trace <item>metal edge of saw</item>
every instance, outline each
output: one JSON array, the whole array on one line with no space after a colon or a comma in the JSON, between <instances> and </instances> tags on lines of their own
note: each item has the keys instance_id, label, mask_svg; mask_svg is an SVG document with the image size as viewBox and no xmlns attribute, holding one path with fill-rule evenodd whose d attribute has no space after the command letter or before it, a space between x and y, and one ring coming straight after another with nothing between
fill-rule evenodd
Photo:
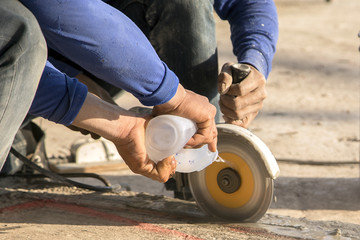
<instances>
[{"instance_id":1,"label":"metal edge of saw","mask_svg":"<svg viewBox=\"0 0 360 240\"><path fill-rule=\"evenodd\" d=\"M225 162L215 162L202 171L189 173L188 176L188 183L192 194L198 206L206 213L216 218L227 220L245 222L256 222L266 213L272 201L274 188L273 181L280 173L276 160L268 148L259 138L249 131L241 127L230 124L218 124L218 150L220 156Z\"/></svg>"}]
</instances>

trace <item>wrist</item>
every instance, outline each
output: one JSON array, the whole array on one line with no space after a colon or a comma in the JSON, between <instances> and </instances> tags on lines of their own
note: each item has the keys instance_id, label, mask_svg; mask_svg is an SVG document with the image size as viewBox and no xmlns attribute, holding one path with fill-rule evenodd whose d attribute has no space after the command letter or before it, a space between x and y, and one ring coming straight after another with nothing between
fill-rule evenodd
<instances>
[{"instance_id":1,"label":"wrist","mask_svg":"<svg viewBox=\"0 0 360 240\"><path fill-rule=\"evenodd\" d=\"M242 56L238 56L239 63L244 63L252 66L265 76L267 78L271 68L271 63L268 63L266 58L265 58L264 54L256 49L248 49Z\"/></svg>"},{"instance_id":2,"label":"wrist","mask_svg":"<svg viewBox=\"0 0 360 240\"><path fill-rule=\"evenodd\" d=\"M168 102L158 105L154 106L153 113L157 114L158 113L166 113L171 112L177 109L186 96L186 91L182 85L180 83L174 96Z\"/></svg>"}]
</instances>

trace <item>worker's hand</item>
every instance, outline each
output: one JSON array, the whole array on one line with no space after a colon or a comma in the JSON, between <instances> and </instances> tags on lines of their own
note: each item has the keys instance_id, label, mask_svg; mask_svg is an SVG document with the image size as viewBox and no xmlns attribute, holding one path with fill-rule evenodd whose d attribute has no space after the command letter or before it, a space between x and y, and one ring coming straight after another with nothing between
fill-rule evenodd
<instances>
[{"instance_id":1,"label":"worker's hand","mask_svg":"<svg viewBox=\"0 0 360 240\"><path fill-rule=\"evenodd\" d=\"M231 63L227 63L223 65L221 72L218 77L218 90L220 94L220 108L223 114L223 117L226 123L234 124L242 127L247 128L257 115L263 106L263 102L267 95L265 87L266 82L265 78L258 70L251 66L251 72L245 79L238 84L232 84Z\"/></svg>"},{"instance_id":2,"label":"worker's hand","mask_svg":"<svg viewBox=\"0 0 360 240\"><path fill-rule=\"evenodd\" d=\"M171 156L156 164L148 158L145 146L145 128L151 117L149 116L140 116L130 111L123 109L116 105L109 103L90 93L89 92L78 114L74 120L73 125L79 128L84 129L103 137L113 142L122 158L132 171L158 181L165 182L175 173L176 166L176 162L172 156Z\"/></svg>"},{"instance_id":3,"label":"worker's hand","mask_svg":"<svg viewBox=\"0 0 360 240\"><path fill-rule=\"evenodd\" d=\"M136 117L131 119L127 124L122 124L122 126L127 126L128 129L123 129L121 139L118 141L114 141L115 146L125 162L133 172L150 178L157 181L162 182L166 182L175 173L176 167L176 162L174 156L170 156L157 163L149 159L145 147L145 127L149 119L150 118Z\"/></svg>"},{"instance_id":4,"label":"worker's hand","mask_svg":"<svg viewBox=\"0 0 360 240\"><path fill-rule=\"evenodd\" d=\"M209 144L209 150L215 153L217 142L217 131L214 118L215 118L216 110L215 106L209 103L208 99L191 91L185 89L179 84L177 91L175 95L171 100L164 104L154 106L153 111L153 115L170 114L181 116L192 120L196 122L198 130L195 134L189 141L187 144L187 146L195 148L201 147L205 144Z\"/></svg>"}]
</instances>

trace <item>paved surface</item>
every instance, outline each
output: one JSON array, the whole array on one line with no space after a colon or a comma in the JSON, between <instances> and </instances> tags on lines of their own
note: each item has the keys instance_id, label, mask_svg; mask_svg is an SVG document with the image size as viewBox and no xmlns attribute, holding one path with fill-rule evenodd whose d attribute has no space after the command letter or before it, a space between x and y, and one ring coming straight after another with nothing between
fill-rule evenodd
<instances>
[{"instance_id":1,"label":"paved surface","mask_svg":"<svg viewBox=\"0 0 360 240\"><path fill-rule=\"evenodd\" d=\"M359 47L360 41L357 37L360 24L358 15L360 4L359 0L333 1L329 4L319 0L277 0L280 25L280 36L277 52L267 86L269 96L262 112L254 122L250 130L265 142L278 160L282 175L275 181L274 201L267 213L257 224L228 223L209 218L197 208L195 203L172 198L172 193L165 190L163 185L132 173L127 170L118 170L111 172L100 172L114 184L128 185L132 190L109 194L102 194L56 185L39 180L29 181L5 179L0 182L0 239L50 239L226 239L360 239L360 185L359 174L360 114ZM68 155L71 144L82 136L63 127L38 119L38 123L46 132L46 145L49 157L59 158ZM218 40L220 57L219 62L234 60L228 38L229 34L228 25L218 19ZM125 108L141 105L132 96L125 94L116 101Z\"/></svg>"},{"instance_id":2,"label":"paved surface","mask_svg":"<svg viewBox=\"0 0 360 240\"><path fill-rule=\"evenodd\" d=\"M357 239L360 233L359 225L336 222L315 222L304 219L300 219L270 214L266 214L257 224L245 224L230 222L226 222L210 218L202 213L193 202L178 200L171 198L143 193L125 192L101 194L69 187L65 187L39 181L29 181L9 178L1 182L0 232L3 239L13 239L21 236L25 239L86 239L90 238L97 239L142 239L146 238L153 239L315 239ZM11 180L12 187L6 187Z\"/></svg>"}]
</instances>

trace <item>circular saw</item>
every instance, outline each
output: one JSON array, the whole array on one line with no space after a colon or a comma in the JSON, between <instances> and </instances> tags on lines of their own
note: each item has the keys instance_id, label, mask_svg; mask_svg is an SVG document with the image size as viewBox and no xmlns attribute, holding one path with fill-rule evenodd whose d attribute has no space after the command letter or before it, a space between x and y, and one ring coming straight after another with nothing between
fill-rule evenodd
<instances>
[{"instance_id":1,"label":"circular saw","mask_svg":"<svg viewBox=\"0 0 360 240\"><path fill-rule=\"evenodd\" d=\"M273 181L279 174L279 169L275 159L265 144L257 137L249 131L239 126L228 124L218 124L218 149L221 160L213 163L204 170L187 174L187 183L190 189L191 193L197 204L203 211L212 216L223 219L235 221L248 222L255 222L261 218L267 211L272 201L274 187Z\"/></svg>"}]
</instances>

